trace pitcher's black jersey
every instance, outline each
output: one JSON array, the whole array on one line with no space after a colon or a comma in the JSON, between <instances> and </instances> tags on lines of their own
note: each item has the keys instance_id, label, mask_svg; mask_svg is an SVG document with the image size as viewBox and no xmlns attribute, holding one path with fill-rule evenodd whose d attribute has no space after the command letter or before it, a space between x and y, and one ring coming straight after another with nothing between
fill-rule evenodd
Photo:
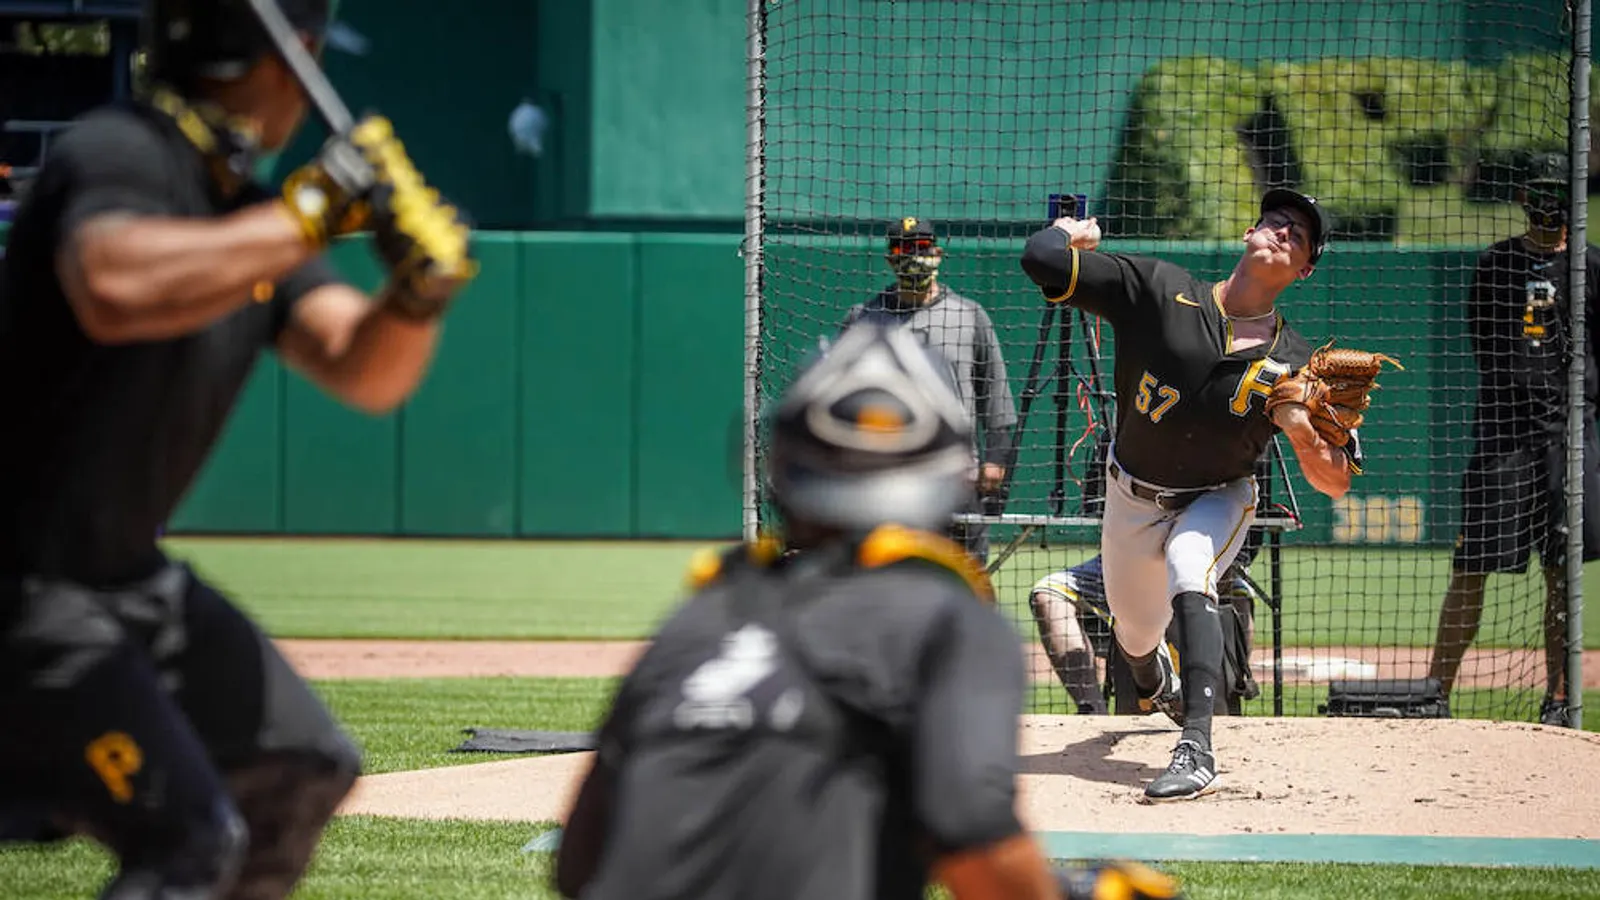
<instances>
[{"instance_id":1,"label":"pitcher's black jersey","mask_svg":"<svg viewBox=\"0 0 1600 900\"><path fill-rule=\"evenodd\" d=\"M1264 414L1264 404L1277 380L1298 370L1309 361L1310 347L1279 312L1275 337L1266 344L1229 354L1233 331L1219 299L1220 283L1202 281L1174 264L1153 258L1077 250L1068 246L1068 235L1052 226L1030 237L1021 264L1050 302L1064 302L1099 316L1111 324L1116 334L1115 371L1117 418L1114 446L1118 463L1134 478L1173 489L1207 487L1250 476L1278 427Z\"/></svg>"}]
</instances>

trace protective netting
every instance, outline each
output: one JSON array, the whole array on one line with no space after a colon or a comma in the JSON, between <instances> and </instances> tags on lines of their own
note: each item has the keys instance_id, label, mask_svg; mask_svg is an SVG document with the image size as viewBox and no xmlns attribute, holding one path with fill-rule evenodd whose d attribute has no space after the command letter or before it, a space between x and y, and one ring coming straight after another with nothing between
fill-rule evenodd
<instances>
[{"instance_id":1,"label":"protective netting","mask_svg":"<svg viewBox=\"0 0 1600 900\"><path fill-rule=\"evenodd\" d=\"M1361 435L1367 470L1337 502L1312 490L1283 438L1260 464L1263 501L1244 580L1223 579L1254 599L1252 713L1320 714L1332 681L1428 677L1437 637L1466 655L1449 700L1453 715L1535 719L1548 686L1542 546L1565 541L1548 476L1565 469L1568 339L1565 255L1509 251L1478 259L1490 246L1529 230L1518 190L1540 172L1569 187L1574 24L1564 2L1119 2L771 0L752 4L752 140L750 250L752 414L861 305L894 286L887 231L915 240L929 223L944 254L929 310L907 320L932 343L966 347L979 433L1016 446L989 459L1006 470L1004 497L976 501L971 516L987 514L988 555L1002 602L1031 651L1039 711L1075 710L1042 646L1028 598L1035 582L1097 556L1096 474L1115 415L1111 378L1113 332L1089 314L1046 306L1017 264L1026 235L1046 224L1050 194L1079 195L1106 232L1101 251L1159 256L1211 281L1228 277L1267 187L1291 186L1317 197L1337 218L1332 245L1313 276L1287 289L1278 306L1314 346L1327 340L1397 356L1406 370L1386 372ZM1071 584L1083 600L1075 628L1045 623L1060 650L1087 631L1102 686L1108 643L1092 571L1079 570ZM750 480L751 526L770 518ZM923 302L893 289L879 302ZM982 348L990 324L1001 359ZM1174 454L1206 454L1198 444L1170 448Z\"/></svg>"}]
</instances>

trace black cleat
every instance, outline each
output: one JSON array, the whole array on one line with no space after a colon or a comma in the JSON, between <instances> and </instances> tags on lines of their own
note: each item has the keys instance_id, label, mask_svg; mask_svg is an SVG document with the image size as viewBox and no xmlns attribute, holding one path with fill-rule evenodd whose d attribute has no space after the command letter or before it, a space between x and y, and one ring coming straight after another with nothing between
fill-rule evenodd
<instances>
[{"instance_id":1,"label":"black cleat","mask_svg":"<svg viewBox=\"0 0 1600 900\"><path fill-rule=\"evenodd\" d=\"M1571 721L1566 700L1546 695L1541 704L1539 720L1542 725L1567 728L1571 728Z\"/></svg>"},{"instance_id":2,"label":"black cleat","mask_svg":"<svg viewBox=\"0 0 1600 900\"><path fill-rule=\"evenodd\" d=\"M1145 797L1153 801L1168 801L1194 799L1213 792L1220 786L1213 753L1203 750L1195 741L1183 740L1178 743L1171 762L1165 772L1153 779L1145 790Z\"/></svg>"}]
</instances>

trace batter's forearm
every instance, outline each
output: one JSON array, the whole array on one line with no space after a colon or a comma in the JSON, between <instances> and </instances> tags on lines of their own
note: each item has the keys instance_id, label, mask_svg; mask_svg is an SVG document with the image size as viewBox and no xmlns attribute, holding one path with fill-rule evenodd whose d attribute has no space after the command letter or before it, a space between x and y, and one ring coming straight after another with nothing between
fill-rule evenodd
<instances>
[{"instance_id":1,"label":"batter's forearm","mask_svg":"<svg viewBox=\"0 0 1600 900\"><path fill-rule=\"evenodd\" d=\"M84 330L93 339L107 343L162 339L191 333L253 301L271 299L258 285L271 284L308 260L315 253L280 203L272 202L249 207L220 220L108 216L88 220L74 234L56 261L64 290Z\"/></svg>"},{"instance_id":2,"label":"batter's forearm","mask_svg":"<svg viewBox=\"0 0 1600 900\"><path fill-rule=\"evenodd\" d=\"M425 376L435 352L440 327L438 321L419 322L401 317L385 309L380 298L354 329L348 347L334 349L327 359L321 381L345 402L367 412L381 414L392 411L412 394Z\"/></svg>"}]
</instances>

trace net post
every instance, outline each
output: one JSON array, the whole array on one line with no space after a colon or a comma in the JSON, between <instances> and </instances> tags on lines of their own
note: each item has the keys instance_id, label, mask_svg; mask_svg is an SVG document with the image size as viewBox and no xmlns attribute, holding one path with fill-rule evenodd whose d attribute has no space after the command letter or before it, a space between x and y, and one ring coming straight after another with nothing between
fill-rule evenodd
<instances>
[{"instance_id":1,"label":"net post","mask_svg":"<svg viewBox=\"0 0 1600 900\"><path fill-rule=\"evenodd\" d=\"M744 231L741 248L744 265L744 298L745 302L744 367L743 513L742 536L747 541L756 540L760 527L760 498L757 447L760 434L759 426L762 307L763 236L765 157L765 0L748 0L746 47L746 153Z\"/></svg>"},{"instance_id":2,"label":"net post","mask_svg":"<svg viewBox=\"0 0 1600 900\"><path fill-rule=\"evenodd\" d=\"M1582 730L1583 580L1584 531L1583 526L1583 457L1588 414L1585 395L1585 367L1596 361L1586 360L1583 348L1587 347L1585 315L1587 240L1586 231L1587 199L1587 163L1590 144L1589 85L1591 62L1591 3L1587 0L1577 0L1571 4L1573 19L1573 60L1571 73L1570 184L1570 210L1568 243L1573 355L1569 374L1568 431L1566 474L1568 539L1567 560L1567 624L1566 683L1571 728Z\"/></svg>"}]
</instances>

